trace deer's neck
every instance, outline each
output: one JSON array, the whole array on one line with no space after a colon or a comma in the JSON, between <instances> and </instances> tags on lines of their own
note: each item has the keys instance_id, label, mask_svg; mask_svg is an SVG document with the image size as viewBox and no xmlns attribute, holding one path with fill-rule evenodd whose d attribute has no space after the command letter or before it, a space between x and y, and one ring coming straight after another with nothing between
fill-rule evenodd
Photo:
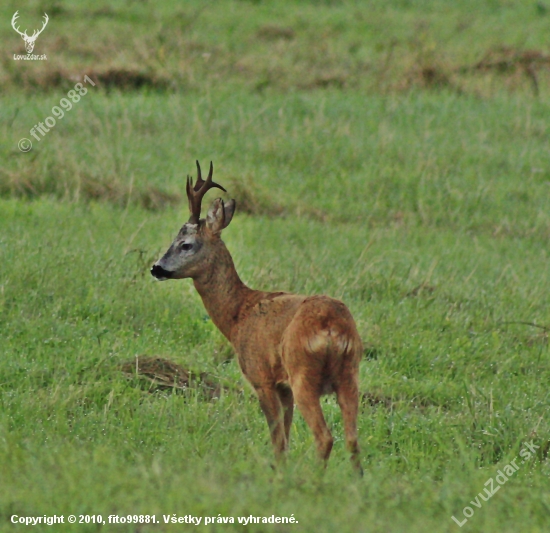
<instances>
[{"instance_id":1,"label":"deer's neck","mask_svg":"<svg viewBox=\"0 0 550 533\"><path fill-rule=\"evenodd\" d=\"M212 257L206 270L199 276L193 279L194 284L211 319L226 338L231 341L231 331L234 325L238 322L239 312L244 303L256 292L246 286L241 280L237 273L231 256L223 242L219 241L216 246L216 252Z\"/></svg>"}]
</instances>

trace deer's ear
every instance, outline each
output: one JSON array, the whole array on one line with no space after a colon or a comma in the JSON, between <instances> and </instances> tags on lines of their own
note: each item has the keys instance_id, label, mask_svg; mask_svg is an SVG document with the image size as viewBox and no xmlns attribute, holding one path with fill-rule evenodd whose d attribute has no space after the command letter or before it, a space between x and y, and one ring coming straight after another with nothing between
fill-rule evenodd
<instances>
[{"instance_id":1,"label":"deer's ear","mask_svg":"<svg viewBox=\"0 0 550 533\"><path fill-rule=\"evenodd\" d=\"M214 234L220 233L224 226L225 219L224 204L223 200L221 198L217 198L211 205L208 211L206 218L206 225L210 232Z\"/></svg>"},{"instance_id":2,"label":"deer's ear","mask_svg":"<svg viewBox=\"0 0 550 533\"><path fill-rule=\"evenodd\" d=\"M206 225L212 234L219 234L223 229L229 225L234 213L236 204L234 200L230 200L226 205L221 198L217 198L212 204L209 209L206 219Z\"/></svg>"},{"instance_id":3,"label":"deer's ear","mask_svg":"<svg viewBox=\"0 0 550 533\"><path fill-rule=\"evenodd\" d=\"M234 199L230 199L225 205L224 203L224 216L225 218L223 227L225 228L229 225L231 221L236 208L236 203Z\"/></svg>"}]
</instances>

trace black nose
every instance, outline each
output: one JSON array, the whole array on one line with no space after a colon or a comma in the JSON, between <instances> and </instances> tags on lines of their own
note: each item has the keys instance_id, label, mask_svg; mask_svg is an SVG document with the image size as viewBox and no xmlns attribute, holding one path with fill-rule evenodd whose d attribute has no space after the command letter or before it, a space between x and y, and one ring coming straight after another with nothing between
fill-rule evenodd
<instances>
[{"instance_id":1,"label":"black nose","mask_svg":"<svg viewBox=\"0 0 550 533\"><path fill-rule=\"evenodd\" d=\"M172 274L171 272L166 270L158 264L154 264L151 269L151 274L158 279L163 278L170 278Z\"/></svg>"}]
</instances>

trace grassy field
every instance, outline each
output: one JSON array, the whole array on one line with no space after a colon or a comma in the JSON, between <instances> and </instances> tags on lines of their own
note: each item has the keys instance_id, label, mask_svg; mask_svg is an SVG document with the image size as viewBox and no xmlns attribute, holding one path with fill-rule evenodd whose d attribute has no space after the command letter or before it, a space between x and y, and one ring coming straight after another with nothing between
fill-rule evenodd
<instances>
[{"instance_id":1,"label":"grassy field","mask_svg":"<svg viewBox=\"0 0 550 533\"><path fill-rule=\"evenodd\" d=\"M0 81L0 531L22 530L10 522L12 516L75 515L155 515L160 524L34 526L34 531L177 531L197 526L165 524L163 515L204 517L198 530L278 532L546 532L550 527L548 381L550 189L548 55L549 3L514 1L328 1L141 2L7 1L0 8L2 51ZM194 159L215 164L215 177L237 201L237 216L223 235L243 279L254 288L329 295L345 300L354 315L366 348L359 375L362 395L359 429L365 477L354 477L345 449L339 408L331 396L322 405L337 442L326 472L316 463L313 439L301 416L296 414L287 464L275 472L267 427L256 398L242 377L230 347L210 321L190 281L156 283L148 272L188 216L184 191L185 175L195 173ZM163 357L220 386L218 398L196 383L183 392L155 386L120 369L138 356ZM40 141L29 133L86 73L96 83ZM7 24L17 9L24 29L37 26L44 10L51 20L34 47L48 61L15 61L12 55L25 53L22 40ZM220 524L217 517L294 516L295 524ZM477 496L515 459L519 468L487 502ZM34 146L22 154L16 143L25 136Z\"/></svg>"}]
</instances>

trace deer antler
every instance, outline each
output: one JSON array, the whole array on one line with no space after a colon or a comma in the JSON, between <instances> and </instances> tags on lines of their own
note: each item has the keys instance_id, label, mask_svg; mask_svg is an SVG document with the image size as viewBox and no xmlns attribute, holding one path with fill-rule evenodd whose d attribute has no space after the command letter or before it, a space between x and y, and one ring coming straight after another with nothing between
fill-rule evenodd
<instances>
[{"instance_id":1,"label":"deer antler","mask_svg":"<svg viewBox=\"0 0 550 533\"><path fill-rule=\"evenodd\" d=\"M44 21L41 29L39 30L34 30L33 33L32 38L36 37L43 31L47 24L49 20L48 14L44 13Z\"/></svg>"},{"instance_id":2,"label":"deer antler","mask_svg":"<svg viewBox=\"0 0 550 533\"><path fill-rule=\"evenodd\" d=\"M210 168L208 176L206 180L203 180L201 174L201 169L198 160L196 161L197 169L197 180L194 186L191 177L187 175L187 184L186 188L189 205L189 208L191 215L188 221L193 224L198 224L200 219L201 205L202 199L208 190L215 187L220 189L226 192L226 189L220 185L212 181L213 169L213 165L211 161Z\"/></svg>"},{"instance_id":3,"label":"deer antler","mask_svg":"<svg viewBox=\"0 0 550 533\"><path fill-rule=\"evenodd\" d=\"M27 36L26 31L26 29L24 33L20 31L18 27L15 26L16 21L19 16L18 13L18 11L16 11L12 18L12 19L11 23L14 30L22 36Z\"/></svg>"}]
</instances>

